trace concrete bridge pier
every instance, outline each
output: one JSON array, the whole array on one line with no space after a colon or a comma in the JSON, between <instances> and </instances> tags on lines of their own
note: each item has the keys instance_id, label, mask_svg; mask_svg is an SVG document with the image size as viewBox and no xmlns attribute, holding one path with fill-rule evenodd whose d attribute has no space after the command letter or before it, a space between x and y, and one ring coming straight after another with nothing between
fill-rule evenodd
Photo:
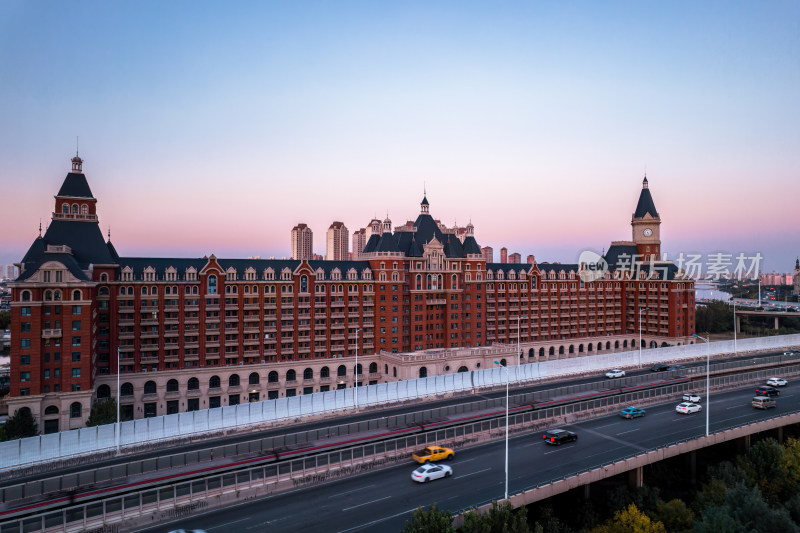
<instances>
[{"instance_id":1,"label":"concrete bridge pier","mask_svg":"<svg viewBox=\"0 0 800 533\"><path fill-rule=\"evenodd\" d=\"M779 317L777 316L776 315L774 319L775 325L774 329L777 330L779 330Z\"/></svg>"},{"instance_id":2,"label":"concrete bridge pier","mask_svg":"<svg viewBox=\"0 0 800 533\"><path fill-rule=\"evenodd\" d=\"M751 435L745 435L738 440L738 450L740 454L743 454L750 450L751 444Z\"/></svg>"},{"instance_id":3,"label":"concrete bridge pier","mask_svg":"<svg viewBox=\"0 0 800 533\"><path fill-rule=\"evenodd\" d=\"M783 444L784 442L784 433L783 428L782 426L777 428L777 439L778 443Z\"/></svg>"},{"instance_id":4,"label":"concrete bridge pier","mask_svg":"<svg viewBox=\"0 0 800 533\"><path fill-rule=\"evenodd\" d=\"M629 471L629 486L632 488L641 488L643 485L643 467L639 467Z\"/></svg>"},{"instance_id":5,"label":"concrete bridge pier","mask_svg":"<svg viewBox=\"0 0 800 533\"><path fill-rule=\"evenodd\" d=\"M585 500L589 500L590 498L590 488L591 484L589 483L588 483L584 485L584 498Z\"/></svg>"},{"instance_id":6,"label":"concrete bridge pier","mask_svg":"<svg viewBox=\"0 0 800 533\"><path fill-rule=\"evenodd\" d=\"M697 462L696 451L694 450L687 454L688 458L690 473L691 484L697 484L696 471Z\"/></svg>"}]
</instances>

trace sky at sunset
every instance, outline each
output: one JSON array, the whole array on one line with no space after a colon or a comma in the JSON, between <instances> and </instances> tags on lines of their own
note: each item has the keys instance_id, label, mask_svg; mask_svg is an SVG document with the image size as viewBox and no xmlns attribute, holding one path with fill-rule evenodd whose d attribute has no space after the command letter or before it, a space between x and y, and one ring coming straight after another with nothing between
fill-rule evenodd
<instances>
[{"instance_id":1,"label":"sky at sunset","mask_svg":"<svg viewBox=\"0 0 800 533\"><path fill-rule=\"evenodd\" d=\"M425 189L432 215L448 225L474 223L477 243L520 253L545 261L575 262L583 249L602 251L613 240L631 239L630 220L646 172L662 224L662 248L671 258L683 253L763 254L762 271L790 271L800 249L800 1L546 2L403 1L136 2L3 0L0 4L0 192L3 224L0 233L0 265L19 261L49 217L79 139L83 168L96 199L103 234L109 230L119 255L169 257L288 257L290 228L303 221L314 230L314 252L325 254L325 233L333 220L342 220L352 233L377 215L399 225L416 218Z\"/></svg>"}]
</instances>

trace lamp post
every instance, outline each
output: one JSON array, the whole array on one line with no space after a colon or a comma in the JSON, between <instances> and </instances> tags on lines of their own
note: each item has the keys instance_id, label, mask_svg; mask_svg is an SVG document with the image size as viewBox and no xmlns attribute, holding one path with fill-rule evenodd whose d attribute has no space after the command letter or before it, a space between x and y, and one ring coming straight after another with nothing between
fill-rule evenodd
<instances>
[{"instance_id":1,"label":"lamp post","mask_svg":"<svg viewBox=\"0 0 800 533\"><path fill-rule=\"evenodd\" d=\"M117 352L117 384L116 407L115 443L116 445L117 454L119 454L120 444L120 349L118 345Z\"/></svg>"},{"instance_id":2,"label":"lamp post","mask_svg":"<svg viewBox=\"0 0 800 533\"><path fill-rule=\"evenodd\" d=\"M734 333L734 355L736 355L737 351L737 330L736 309L736 302L734 298L733 303L733 311Z\"/></svg>"},{"instance_id":3,"label":"lamp post","mask_svg":"<svg viewBox=\"0 0 800 533\"><path fill-rule=\"evenodd\" d=\"M696 337L706 342L707 347L706 376L706 436L709 436L709 419L710 397L710 349L709 338L700 336L696 334L691 335Z\"/></svg>"},{"instance_id":4,"label":"lamp post","mask_svg":"<svg viewBox=\"0 0 800 533\"><path fill-rule=\"evenodd\" d=\"M506 428L505 435L505 499L508 500L508 459L509 455L508 451L509 437L509 376L507 364L503 366L498 360L493 362L505 369L506 373L506 420L505 424Z\"/></svg>"},{"instance_id":5,"label":"lamp post","mask_svg":"<svg viewBox=\"0 0 800 533\"><path fill-rule=\"evenodd\" d=\"M639 309L639 367L642 368L642 313L650 308L646 307Z\"/></svg>"},{"instance_id":6,"label":"lamp post","mask_svg":"<svg viewBox=\"0 0 800 533\"><path fill-rule=\"evenodd\" d=\"M358 400L358 389L359 383L358 381L359 377L358 354L358 344L359 334L362 330L362 328L356 329L356 336L355 359L355 367L354 371L355 375L355 380L354 384L355 390L354 389L355 397L355 408L357 411L359 407Z\"/></svg>"},{"instance_id":7,"label":"lamp post","mask_svg":"<svg viewBox=\"0 0 800 533\"><path fill-rule=\"evenodd\" d=\"M520 341L520 321L521 319L525 319L529 318L527 316L517 315L517 323L518 321L517 328L518 332L517 345L517 360L516 365L520 364L521 353L520 346L521 348Z\"/></svg>"}]
</instances>

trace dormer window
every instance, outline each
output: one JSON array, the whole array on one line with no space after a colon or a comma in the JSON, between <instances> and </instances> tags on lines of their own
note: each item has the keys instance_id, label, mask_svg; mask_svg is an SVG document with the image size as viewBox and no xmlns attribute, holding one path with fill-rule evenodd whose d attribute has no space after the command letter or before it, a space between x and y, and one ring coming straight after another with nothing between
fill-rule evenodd
<instances>
[{"instance_id":1,"label":"dormer window","mask_svg":"<svg viewBox=\"0 0 800 533\"><path fill-rule=\"evenodd\" d=\"M275 278L274 270L271 268L269 268L265 270L264 275L264 279L269 281L273 281Z\"/></svg>"},{"instance_id":2,"label":"dormer window","mask_svg":"<svg viewBox=\"0 0 800 533\"><path fill-rule=\"evenodd\" d=\"M65 203L63 204L62 205L62 214L69 214L69 210L70 210L69 204Z\"/></svg>"},{"instance_id":3,"label":"dormer window","mask_svg":"<svg viewBox=\"0 0 800 533\"><path fill-rule=\"evenodd\" d=\"M207 293L210 294L217 294L217 279L216 275L213 275L213 274L208 276L208 289Z\"/></svg>"},{"instance_id":4,"label":"dormer window","mask_svg":"<svg viewBox=\"0 0 800 533\"><path fill-rule=\"evenodd\" d=\"M76 216L79 212L79 208L78 204L73 204L72 207L72 214L76 214Z\"/></svg>"},{"instance_id":5,"label":"dormer window","mask_svg":"<svg viewBox=\"0 0 800 533\"><path fill-rule=\"evenodd\" d=\"M81 207L81 214L83 215L87 215L88 213L88 206L85 204L84 203Z\"/></svg>"}]
</instances>

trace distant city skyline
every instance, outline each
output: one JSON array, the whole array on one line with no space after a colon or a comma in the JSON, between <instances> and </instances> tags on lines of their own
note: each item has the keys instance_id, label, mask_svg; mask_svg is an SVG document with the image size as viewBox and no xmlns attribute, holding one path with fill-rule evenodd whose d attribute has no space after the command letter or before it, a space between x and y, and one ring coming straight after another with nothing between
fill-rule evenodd
<instances>
[{"instance_id":1,"label":"distant city skyline","mask_svg":"<svg viewBox=\"0 0 800 533\"><path fill-rule=\"evenodd\" d=\"M144 2L131 5L96 2L5 2L0 5L0 92L4 127L0 132L0 189L5 197L0 264L17 263L50 218L53 197L66 175L78 135L83 167L97 201L100 224L123 256L290 257L290 229L303 221L318 235L312 252L325 256L325 232L335 220L355 232L388 215L395 227L415 218L425 190L434 216L448 226L474 224L477 244L542 261L574 263L583 250L603 251L612 241L630 239L630 218L645 173L663 221L662 248L671 260L681 254L762 254L761 272L790 272L800 251L796 201L800 188L800 104L800 36L796 29L800 6L797 2L636 4L624 2L559 4L511 2L499 6L448 2L228 5Z\"/></svg>"}]
</instances>

